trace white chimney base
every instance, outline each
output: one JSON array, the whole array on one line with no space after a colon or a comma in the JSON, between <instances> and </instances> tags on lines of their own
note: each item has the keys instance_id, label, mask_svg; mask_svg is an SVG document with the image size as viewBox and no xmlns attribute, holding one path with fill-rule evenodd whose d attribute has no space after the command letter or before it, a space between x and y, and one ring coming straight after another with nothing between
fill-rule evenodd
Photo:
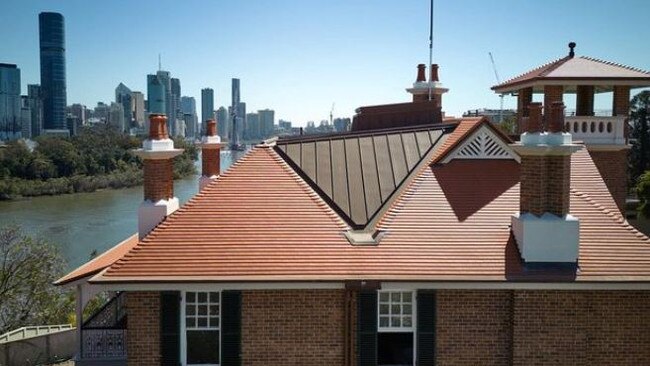
<instances>
[{"instance_id":1,"label":"white chimney base","mask_svg":"<svg viewBox=\"0 0 650 366\"><path fill-rule=\"evenodd\" d=\"M569 214L561 217L545 212L540 218L530 213L516 213L511 217L512 230L518 246L522 259L526 262L576 263L578 259L579 247L579 219Z\"/></svg>"},{"instance_id":2,"label":"white chimney base","mask_svg":"<svg viewBox=\"0 0 650 366\"><path fill-rule=\"evenodd\" d=\"M157 202L146 200L141 203L138 210L138 228L139 238L141 239L147 235L151 231L168 216L177 210L180 207L178 198L174 197L167 200L161 200Z\"/></svg>"},{"instance_id":3,"label":"white chimney base","mask_svg":"<svg viewBox=\"0 0 650 366\"><path fill-rule=\"evenodd\" d=\"M199 192L203 190L205 186L207 186L210 182L218 177L219 176L214 175L209 177L207 176L201 176L199 179Z\"/></svg>"}]
</instances>

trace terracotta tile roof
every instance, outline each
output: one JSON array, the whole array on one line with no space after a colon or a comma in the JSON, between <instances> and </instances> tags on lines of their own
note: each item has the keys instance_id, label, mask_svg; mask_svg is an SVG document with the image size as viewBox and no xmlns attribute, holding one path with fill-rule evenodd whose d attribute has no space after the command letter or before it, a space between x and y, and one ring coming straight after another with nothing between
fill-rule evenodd
<instances>
[{"instance_id":1,"label":"terracotta tile roof","mask_svg":"<svg viewBox=\"0 0 650 366\"><path fill-rule=\"evenodd\" d=\"M102 270L108 267L122 257L134 247L138 242L138 234L136 233L90 261L86 263L54 282L55 285L64 285L79 279L87 277L98 273Z\"/></svg>"},{"instance_id":2,"label":"terracotta tile roof","mask_svg":"<svg viewBox=\"0 0 650 366\"><path fill-rule=\"evenodd\" d=\"M245 281L319 281L360 279L403 280L524 281L650 281L650 240L627 224L620 215L590 156L584 149L573 156L571 210L581 221L579 274L575 276L530 273L522 267L510 227L510 217L519 207L519 164L513 160L454 160L446 164L436 164L417 171L417 177L393 204L377 226L386 234L377 246L352 246L342 233L349 228L323 200L269 147L257 147L157 228L125 256L93 279L94 282ZM449 136L458 143L479 121L468 121L458 126L456 135Z\"/></svg>"},{"instance_id":3,"label":"terracotta tile roof","mask_svg":"<svg viewBox=\"0 0 650 366\"><path fill-rule=\"evenodd\" d=\"M592 79L601 80L605 79L646 81L650 84L650 72L617 63L584 56L576 57L572 57L566 56L543 65L492 87L491 89L500 92L513 91L512 87L537 81L546 80L587 80Z\"/></svg>"},{"instance_id":4,"label":"terracotta tile roof","mask_svg":"<svg viewBox=\"0 0 650 366\"><path fill-rule=\"evenodd\" d=\"M127 254L102 274L105 279L117 279L138 276L147 278L166 277L243 277L258 274L269 276L276 274L301 273L306 274L322 270L311 253L330 253L350 246L342 234L348 227L320 197L269 147L256 147L157 227ZM338 266L338 255L329 256L322 265Z\"/></svg>"}]
</instances>

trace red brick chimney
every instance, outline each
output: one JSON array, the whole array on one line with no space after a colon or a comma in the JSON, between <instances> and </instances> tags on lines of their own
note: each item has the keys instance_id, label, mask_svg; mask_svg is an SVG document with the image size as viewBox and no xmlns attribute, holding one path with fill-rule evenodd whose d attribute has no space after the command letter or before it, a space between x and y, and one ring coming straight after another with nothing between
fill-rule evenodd
<instances>
[{"instance_id":1,"label":"red brick chimney","mask_svg":"<svg viewBox=\"0 0 650 366\"><path fill-rule=\"evenodd\" d=\"M426 65L424 64L418 64L417 67L418 71L417 74L416 83L421 82L426 82Z\"/></svg>"},{"instance_id":2,"label":"red brick chimney","mask_svg":"<svg viewBox=\"0 0 650 366\"><path fill-rule=\"evenodd\" d=\"M523 260L528 263L577 263L579 243L579 220L570 214L570 184L571 154L583 147L573 144L571 134L562 131L564 124L564 103L556 102L551 106L548 121L548 131L544 132L542 128L541 103L533 103L529 104L529 115L525 132L521 134L520 142L510 146L521 156L520 177L520 211L512 216L512 230Z\"/></svg>"},{"instance_id":3,"label":"red brick chimney","mask_svg":"<svg viewBox=\"0 0 650 366\"><path fill-rule=\"evenodd\" d=\"M140 238L144 237L169 215L179 208L179 200L173 195L173 158L181 154L183 150L174 148L173 141L169 138L167 128L167 118L161 114L150 114L150 123L149 136L143 143L143 148L133 151L136 155L143 159L144 171L144 200L138 209L138 229Z\"/></svg>"},{"instance_id":4,"label":"red brick chimney","mask_svg":"<svg viewBox=\"0 0 650 366\"><path fill-rule=\"evenodd\" d=\"M199 181L199 190L201 190L212 180L219 176L220 172L220 152L221 142L220 138L217 134L217 124L214 119L206 120L206 136L203 136L201 145L202 151L202 175Z\"/></svg>"}]
</instances>

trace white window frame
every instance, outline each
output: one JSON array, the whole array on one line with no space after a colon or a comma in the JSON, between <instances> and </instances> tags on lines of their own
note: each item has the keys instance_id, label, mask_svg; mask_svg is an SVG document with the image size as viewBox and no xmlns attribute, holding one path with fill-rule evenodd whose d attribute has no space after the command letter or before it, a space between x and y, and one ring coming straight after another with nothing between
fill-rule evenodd
<instances>
[{"instance_id":1,"label":"white window frame","mask_svg":"<svg viewBox=\"0 0 650 366\"><path fill-rule=\"evenodd\" d=\"M413 289L397 289L384 290L377 290L377 333L412 333L413 343L413 365L416 365L417 361L417 320L416 316L417 312L417 290ZM380 307L381 303L380 299L382 293L389 293L389 312L390 314L391 294L396 292L403 293L407 292L411 294L411 321L412 319L411 327L395 327L391 326L391 320L389 316L389 327L380 327L380 316L381 318ZM399 304L403 304L401 300Z\"/></svg>"},{"instance_id":2,"label":"white window frame","mask_svg":"<svg viewBox=\"0 0 650 366\"><path fill-rule=\"evenodd\" d=\"M218 331L219 337L218 343L219 345L219 357L221 361L222 353L222 316L223 311L222 306L222 291L214 289L207 289L203 290L182 291L182 295L180 317L180 328L181 332L180 337L180 358L182 366L220 366L221 362L216 364L187 364L187 332L188 330L186 324L186 301L188 292L196 293L198 302L198 293L207 293L208 303L209 305L209 293L214 292L218 293L219 299L219 313L218 317L219 321L219 326L216 328L206 328L206 330ZM188 329L191 330L201 330L201 328L195 328ZM208 325L209 323L209 308L208 306Z\"/></svg>"}]
</instances>

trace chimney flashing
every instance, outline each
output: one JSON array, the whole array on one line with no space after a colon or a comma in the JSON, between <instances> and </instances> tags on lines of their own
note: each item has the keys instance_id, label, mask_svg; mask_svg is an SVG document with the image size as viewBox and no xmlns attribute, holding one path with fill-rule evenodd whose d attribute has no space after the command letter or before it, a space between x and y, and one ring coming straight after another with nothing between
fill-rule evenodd
<instances>
[{"instance_id":1,"label":"chimney flashing","mask_svg":"<svg viewBox=\"0 0 650 366\"><path fill-rule=\"evenodd\" d=\"M562 216L557 216L549 213L545 213L539 217L531 213L515 213L511 220L513 234L517 243L521 257L527 263L574 263L578 262L579 242L579 219L569 214Z\"/></svg>"},{"instance_id":2,"label":"chimney flashing","mask_svg":"<svg viewBox=\"0 0 650 366\"><path fill-rule=\"evenodd\" d=\"M168 199L162 199L154 202L146 198L140 205L138 209L138 227L139 239L143 238L168 216L177 210L180 206L179 199L176 197L172 197Z\"/></svg>"}]
</instances>

